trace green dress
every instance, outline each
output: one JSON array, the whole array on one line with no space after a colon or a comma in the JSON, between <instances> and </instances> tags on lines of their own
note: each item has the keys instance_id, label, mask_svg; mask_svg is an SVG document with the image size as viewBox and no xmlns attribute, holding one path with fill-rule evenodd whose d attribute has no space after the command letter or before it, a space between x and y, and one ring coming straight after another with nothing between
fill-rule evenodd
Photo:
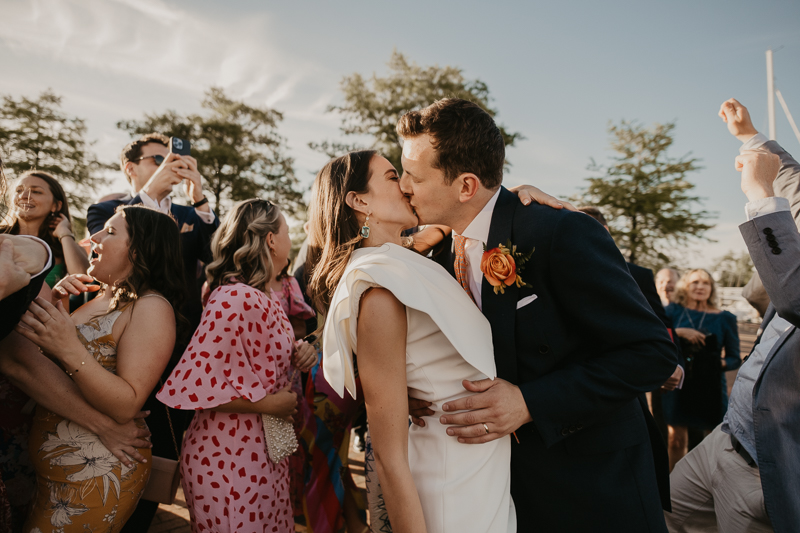
<instances>
[{"instance_id":1,"label":"green dress","mask_svg":"<svg viewBox=\"0 0 800 533\"><path fill-rule=\"evenodd\" d=\"M65 277L67 273L66 267L64 263L58 263L60 264L55 264L51 270L45 278L45 282L50 288L54 287L56 283Z\"/></svg>"}]
</instances>

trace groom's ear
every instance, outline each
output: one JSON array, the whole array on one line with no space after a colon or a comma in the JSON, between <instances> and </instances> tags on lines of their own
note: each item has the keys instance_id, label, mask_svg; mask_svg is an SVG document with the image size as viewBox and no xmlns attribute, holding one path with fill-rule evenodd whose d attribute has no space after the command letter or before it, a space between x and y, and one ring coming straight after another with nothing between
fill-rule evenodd
<instances>
[{"instance_id":1,"label":"groom's ear","mask_svg":"<svg viewBox=\"0 0 800 533\"><path fill-rule=\"evenodd\" d=\"M346 204L352 209L363 214L368 214L368 205L358 194L353 191L347 193L345 200Z\"/></svg>"},{"instance_id":2,"label":"groom's ear","mask_svg":"<svg viewBox=\"0 0 800 533\"><path fill-rule=\"evenodd\" d=\"M469 173L461 173L456 179L454 185L458 187L459 201L465 203L471 200L479 191L481 184L479 179L475 174Z\"/></svg>"}]
</instances>

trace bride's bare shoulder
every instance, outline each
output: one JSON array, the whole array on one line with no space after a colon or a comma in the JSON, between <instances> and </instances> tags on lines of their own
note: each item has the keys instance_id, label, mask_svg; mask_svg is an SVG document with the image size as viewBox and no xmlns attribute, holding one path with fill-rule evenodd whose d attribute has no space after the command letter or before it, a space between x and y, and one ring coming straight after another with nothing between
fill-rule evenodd
<instances>
[{"instance_id":1,"label":"bride's bare shoulder","mask_svg":"<svg viewBox=\"0 0 800 533\"><path fill-rule=\"evenodd\" d=\"M361 297L359 304L359 321L367 320L382 323L387 320L394 320L401 315L405 318L405 308L392 292L382 287L373 287L366 290Z\"/></svg>"}]
</instances>

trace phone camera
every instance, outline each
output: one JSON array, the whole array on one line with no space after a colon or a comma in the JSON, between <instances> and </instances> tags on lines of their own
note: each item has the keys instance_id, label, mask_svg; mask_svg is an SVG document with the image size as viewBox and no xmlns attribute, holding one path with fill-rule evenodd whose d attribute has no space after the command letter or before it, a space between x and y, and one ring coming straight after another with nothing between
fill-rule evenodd
<instances>
[{"instance_id":1,"label":"phone camera","mask_svg":"<svg viewBox=\"0 0 800 533\"><path fill-rule=\"evenodd\" d=\"M183 142L182 140L177 138L173 138L173 145L176 150L182 150L183 148Z\"/></svg>"}]
</instances>

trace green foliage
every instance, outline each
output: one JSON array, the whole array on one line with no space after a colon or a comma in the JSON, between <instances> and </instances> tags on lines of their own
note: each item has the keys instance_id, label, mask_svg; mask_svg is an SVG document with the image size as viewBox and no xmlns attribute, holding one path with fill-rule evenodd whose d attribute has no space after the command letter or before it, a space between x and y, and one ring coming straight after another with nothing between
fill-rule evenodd
<instances>
[{"instance_id":1,"label":"green foliage","mask_svg":"<svg viewBox=\"0 0 800 533\"><path fill-rule=\"evenodd\" d=\"M23 97L17 100L10 96L3 96L0 106L0 146L2 160L9 180L15 179L28 170L35 169L52 173L65 189L73 216L83 214L101 180L96 173L111 166L99 163L85 138L87 129L84 120L66 115L61 109L61 98L48 89L34 99Z\"/></svg>"},{"instance_id":2,"label":"green foliage","mask_svg":"<svg viewBox=\"0 0 800 533\"><path fill-rule=\"evenodd\" d=\"M744 251L737 255L735 251L731 251L717 260L711 271L713 273L718 284L723 287L741 287L745 286L752 276L754 271L754 266L751 258L748 252Z\"/></svg>"},{"instance_id":3,"label":"green foliage","mask_svg":"<svg viewBox=\"0 0 800 533\"><path fill-rule=\"evenodd\" d=\"M366 80L359 72L345 77L341 83L345 103L340 106L331 106L328 110L342 115L341 131L346 136L372 137L373 141L369 148L376 150L389 160L396 168L400 169L401 146L395 128L398 121L407 112L425 107L437 100L448 97L465 99L478 104L494 117L497 111L489 107L490 97L488 86L480 80L465 80L461 68L432 66L424 68L410 61L401 53L394 51L388 64L390 72L386 77L378 77L376 73ZM308 143L311 148L324 153L332 158L342 155L348 151L367 148L357 143L347 143L326 141L321 143ZM507 146L513 146L515 141L525 139L520 133L510 133L503 126L499 126Z\"/></svg>"},{"instance_id":4,"label":"green foliage","mask_svg":"<svg viewBox=\"0 0 800 533\"><path fill-rule=\"evenodd\" d=\"M687 173L699 170L698 160L687 156L677 159L667 156L666 152L673 142L674 123L656 124L650 129L623 120L619 125L612 125L608 128L612 138L611 147L621 155L612 158L614 162L608 166L598 165L593 159L587 170L605 173L600 177L587 178L589 185L578 201L601 208L608 220L611 233L630 262L652 267L670 262L672 249L683 247L691 239L707 239L703 234L714 226L705 222L713 215L705 210L693 210L693 204L699 203L700 198L689 193L695 186L684 178Z\"/></svg>"},{"instance_id":5,"label":"green foliage","mask_svg":"<svg viewBox=\"0 0 800 533\"><path fill-rule=\"evenodd\" d=\"M146 115L142 121L119 121L116 126L136 137L153 131L190 140L192 144L192 154L197 160L199 170L204 180L204 189L212 193L219 216L234 202L255 197L264 197L274 202L291 215L306 209L293 168L293 159L285 155L286 140L277 133L277 125L283 118L281 112L265 107L254 107L227 97L221 88L212 87L206 93L201 105L207 111L204 115L195 114L183 116L171 110L162 114Z\"/></svg>"}]
</instances>

